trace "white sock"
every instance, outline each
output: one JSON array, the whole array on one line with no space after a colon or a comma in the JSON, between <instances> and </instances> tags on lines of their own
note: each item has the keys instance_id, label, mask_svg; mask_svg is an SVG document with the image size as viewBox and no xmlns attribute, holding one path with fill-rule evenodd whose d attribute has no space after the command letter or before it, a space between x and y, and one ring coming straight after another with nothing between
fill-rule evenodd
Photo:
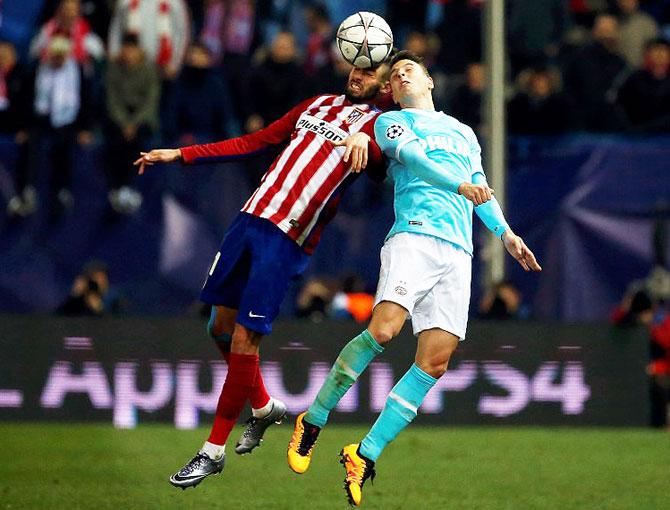
<instances>
[{"instance_id":1,"label":"white sock","mask_svg":"<svg viewBox=\"0 0 670 510\"><path fill-rule=\"evenodd\" d=\"M271 397L270 399L266 405L261 408L257 409L252 409L252 413L253 417L258 418L262 418L266 416L272 411L274 404L273 400Z\"/></svg>"},{"instance_id":2,"label":"white sock","mask_svg":"<svg viewBox=\"0 0 670 510\"><path fill-rule=\"evenodd\" d=\"M225 445L217 445L206 441L200 451L205 454L213 460L218 459L225 453Z\"/></svg>"}]
</instances>

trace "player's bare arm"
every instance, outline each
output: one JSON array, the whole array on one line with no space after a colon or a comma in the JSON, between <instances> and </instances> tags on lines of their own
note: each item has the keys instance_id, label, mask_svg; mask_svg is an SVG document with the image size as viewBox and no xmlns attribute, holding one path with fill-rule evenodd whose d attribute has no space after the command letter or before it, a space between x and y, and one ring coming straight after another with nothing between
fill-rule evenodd
<instances>
[{"instance_id":1,"label":"player's bare arm","mask_svg":"<svg viewBox=\"0 0 670 510\"><path fill-rule=\"evenodd\" d=\"M368 149L371 137L365 133L361 132L357 132L349 136L342 140L333 143L334 146L341 146L346 147L343 160L346 164L351 160L351 170L355 173L359 173L366 168L368 161Z\"/></svg>"},{"instance_id":2,"label":"player's bare arm","mask_svg":"<svg viewBox=\"0 0 670 510\"><path fill-rule=\"evenodd\" d=\"M508 230L503 233L502 240L505 247L510 255L515 258L524 269L526 271L531 271L538 272L542 270L533 253L526 245L521 237L514 234L511 230Z\"/></svg>"},{"instance_id":3,"label":"player's bare arm","mask_svg":"<svg viewBox=\"0 0 670 510\"><path fill-rule=\"evenodd\" d=\"M492 199L494 192L495 191L485 184L476 184L465 182L459 185L458 189L458 193L472 202L476 206L482 205Z\"/></svg>"},{"instance_id":4,"label":"player's bare arm","mask_svg":"<svg viewBox=\"0 0 670 510\"><path fill-rule=\"evenodd\" d=\"M156 163L168 163L180 160L182 157L180 149L155 149L148 152L141 152L139 158L134 162L134 166L139 166L138 174L142 175L144 172L145 166L150 166Z\"/></svg>"}]
</instances>

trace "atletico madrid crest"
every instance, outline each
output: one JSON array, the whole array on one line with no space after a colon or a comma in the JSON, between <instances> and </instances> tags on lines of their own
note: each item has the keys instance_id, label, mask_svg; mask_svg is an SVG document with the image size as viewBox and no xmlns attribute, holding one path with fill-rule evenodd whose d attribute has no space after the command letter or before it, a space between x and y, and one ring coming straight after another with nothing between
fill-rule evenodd
<instances>
[{"instance_id":1,"label":"atletico madrid crest","mask_svg":"<svg viewBox=\"0 0 670 510\"><path fill-rule=\"evenodd\" d=\"M348 116L345 120L344 123L348 125L351 125L358 121L367 113L357 108L354 108L353 110Z\"/></svg>"}]
</instances>

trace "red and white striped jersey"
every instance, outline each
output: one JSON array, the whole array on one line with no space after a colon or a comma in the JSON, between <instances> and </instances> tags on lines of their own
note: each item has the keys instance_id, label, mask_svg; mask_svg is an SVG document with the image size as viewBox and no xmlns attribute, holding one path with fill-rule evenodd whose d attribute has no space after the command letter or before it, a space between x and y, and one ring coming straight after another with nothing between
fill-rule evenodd
<instances>
[{"instance_id":1,"label":"red and white striped jersey","mask_svg":"<svg viewBox=\"0 0 670 510\"><path fill-rule=\"evenodd\" d=\"M244 205L242 211L271 221L310 254L318 243L323 228L335 215L342 193L357 175L349 170L350 164L343 161L345 147L337 147L332 144L360 131L370 135L367 172L374 176L385 175L381 151L374 141L374 123L381 110L366 104L353 104L342 95L321 95L302 102L281 118L258 132L220 142L181 148L184 163L227 161L255 154L270 146L288 142L287 146L274 161L262 179L260 185Z\"/></svg>"}]
</instances>

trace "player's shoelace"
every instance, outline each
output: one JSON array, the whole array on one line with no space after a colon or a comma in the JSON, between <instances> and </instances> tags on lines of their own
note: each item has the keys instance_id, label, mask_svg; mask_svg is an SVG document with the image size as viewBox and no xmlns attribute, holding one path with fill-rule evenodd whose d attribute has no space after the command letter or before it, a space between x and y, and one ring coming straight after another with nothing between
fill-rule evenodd
<instances>
[{"instance_id":1,"label":"player's shoelace","mask_svg":"<svg viewBox=\"0 0 670 510\"><path fill-rule=\"evenodd\" d=\"M320 428L316 426L310 424L306 424L303 419L302 423L303 425L303 433L300 442L298 446L297 451L301 456L306 456L310 454L314 447L318 438Z\"/></svg>"},{"instance_id":2,"label":"player's shoelace","mask_svg":"<svg viewBox=\"0 0 670 510\"><path fill-rule=\"evenodd\" d=\"M361 486L369 477L372 483L376 475L374 467L363 460L360 464L354 461L349 454L344 454L344 463L346 470L346 482L354 482Z\"/></svg>"},{"instance_id":3,"label":"player's shoelace","mask_svg":"<svg viewBox=\"0 0 670 510\"><path fill-rule=\"evenodd\" d=\"M254 434L254 428L259 420L261 419L256 418L252 416L247 421L247 426L244 431L243 433L243 437L248 439L255 435Z\"/></svg>"},{"instance_id":4,"label":"player's shoelace","mask_svg":"<svg viewBox=\"0 0 670 510\"><path fill-rule=\"evenodd\" d=\"M199 452L190 462L179 471L179 476L188 476L197 469L201 467L206 465L211 459L207 456Z\"/></svg>"}]
</instances>

